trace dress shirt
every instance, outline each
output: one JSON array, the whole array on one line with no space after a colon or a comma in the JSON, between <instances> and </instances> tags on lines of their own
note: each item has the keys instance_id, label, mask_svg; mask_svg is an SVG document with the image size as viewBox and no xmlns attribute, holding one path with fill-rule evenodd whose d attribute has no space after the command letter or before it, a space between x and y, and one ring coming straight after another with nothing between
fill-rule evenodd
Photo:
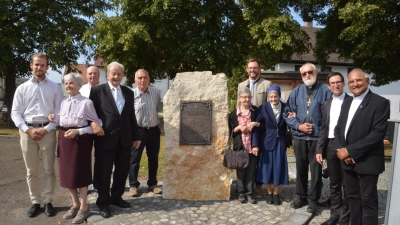
<instances>
[{"instance_id":1,"label":"dress shirt","mask_svg":"<svg viewBox=\"0 0 400 225\"><path fill-rule=\"evenodd\" d=\"M84 85L80 88L80 90L79 91L82 96L89 98L90 94L90 91L92 86L88 83Z\"/></svg>"},{"instance_id":2,"label":"dress shirt","mask_svg":"<svg viewBox=\"0 0 400 225\"><path fill-rule=\"evenodd\" d=\"M161 100L160 91L156 87L149 86L146 92L143 92L137 87L133 89L134 95L134 101L135 113L137 121L139 127L154 127L158 125L159 121L158 112L161 112L162 108L162 104Z\"/></svg>"},{"instance_id":3,"label":"dress shirt","mask_svg":"<svg viewBox=\"0 0 400 225\"><path fill-rule=\"evenodd\" d=\"M97 123L102 127L102 121L98 117L94 108L93 103L90 99L84 97L80 94L64 98L61 104L60 112L56 115L55 120L60 126L65 127L83 127L78 129L79 131L79 135L86 134L93 134L93 129L89 126L88 121L93 121Z\"/></svg>"},{"instance_id":4,"label":"dress shirt","mask_svg":"<svg viewBox=\"0 0 400 225\"><path fill-rule=\"evenodd\" d=\"M251 111L255 111L250 107L247 115L244 115L240 109L240 107L237 108L238 125L247 126L251 123ZM252 147L251 149L252 143L252 132L243 133L242 131L241 136L243 145L246 151L248 151L250 154L252 151Z\"/></svg>"},{"instance_id":5,"label":"dress shirt","mask_svg":"<svg viewBox=\"0 0 400 225\"><path fill-rule=\"evenodd\" d=\"M353 118L355 113L360 106L360 108L362 107L361 103L365 97L366 95L369 91L369 89L367 89L364 93L357 97L354 97L350 107L346 124L345 133L345 139L347 136L347 134L349 126Z\"/></svg>"},{"instance_id":6,"label":"dress shirt","mask_svg":"<svg viewBox=\"0 0 400 225\"><path fill-rule=\"evenodd\" d=\"M57 112L63 98L63 93L60 85L48 79L47 77L40 83L32 77L32 78L19 86L16 90L14 97L12 109L11 113L11 117L17 127L25 133L29 128L26 123L39 124L48 122L48 115ZM56 123L50 123L44 127L48 132L56 128Z\"/></svg>"},{"instance_id":7,"label":"dress shirt","mask_svg":"<svg viewBox=\"0 0 400 225\"><path fill-rule=\"evenodd\" d=\"M337 97L336 98L333 94L332 99L332 101L329 114L330 115L329 118L330 118L329 123L329 129L328 138L334 138L334 131L335 127L337 124L341 110L341 106L345 97L345 93L341 93L343 94Z\"/></svg>"},{"instance_id":8,"label":"dress shirt","mask_svg":"<svg viewBox=\"0 0 400 225\"><path fill-rule=\"evenodd\" d=\"M120 113L120 115L125 104L125 99L122 93L121 88L120 86L116 87L114 87L109 81L108 83L110 87L111 91L111 92L113 95L114 100L116 100L114 93L114 89L118 90L117 91L118 97L118 101L120 102L115 102L118 109Z\"/></svg>"}]
</instances>

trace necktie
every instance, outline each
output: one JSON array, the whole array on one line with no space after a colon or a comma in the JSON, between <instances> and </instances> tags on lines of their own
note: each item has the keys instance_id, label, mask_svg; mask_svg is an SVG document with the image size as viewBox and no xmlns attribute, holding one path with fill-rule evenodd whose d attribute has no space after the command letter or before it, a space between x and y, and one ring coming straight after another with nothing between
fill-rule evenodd
<instances>
[{"instance_id":1,"label":"necktie","mask_svg":"<svg viewBox=\"0 0 400 225\"><path fill-rule=\"evenodd\" d=\"M118 93L118 89L117 88L113 88L114 92L114 94L113 92L115 102L119 112L121 115L122 107L122 103L121 98Z\"/></svg>"},{"instance_id":2,"label":"necktie","mask_svg":"<svg viewBox=\"0 0 400 225\"><path fill-rule=\"evenodd\" d=\"M251 104L253 104L253 100L255 96L254 95L254 82L252 81L250 81L250 85L251 97Z\"/></svg>"}]
</instances>

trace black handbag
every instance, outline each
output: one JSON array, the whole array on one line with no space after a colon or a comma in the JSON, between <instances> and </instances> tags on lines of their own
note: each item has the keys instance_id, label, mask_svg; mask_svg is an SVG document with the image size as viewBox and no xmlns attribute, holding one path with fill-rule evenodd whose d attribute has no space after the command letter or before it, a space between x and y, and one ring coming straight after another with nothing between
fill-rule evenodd
<instances>
[{"instance_id":1,"label":"black handbag","mask_svg":"<svg viewBox=\"0 0 400 225\"><path fill-rule=\"evenodd\" d=\"M233 130L232 129L232 133L228 141L228 146L226 150L224 152L223 166L229 169L244 169L248 166L249 162L249 159L248 152L244 150L236 151L231 150L231 145L230 141L232 138L233 134Z\"/></svg>"}]
</instances>

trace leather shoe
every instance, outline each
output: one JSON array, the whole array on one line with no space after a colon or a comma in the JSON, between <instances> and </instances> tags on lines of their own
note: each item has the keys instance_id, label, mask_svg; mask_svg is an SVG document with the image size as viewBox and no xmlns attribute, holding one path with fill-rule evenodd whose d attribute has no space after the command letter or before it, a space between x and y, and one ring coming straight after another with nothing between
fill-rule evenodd
<instances>
[{"instance_id":1,"label":"leather shoe","mask_svg":"<svg viewBox=\"0 0 400 225\"><path fill-rule=\"evenodd\" d=\"M51 203L48 203L44 204L44 207L46 216L50 217L54 215L55 211Z\"/></svg>"},{"instance_id":2,"label":"leather shoe","mask_svg":"<svg viewBox=\"0 0 400 225\"><path fill-rule=\"evenodd\" d=\"M250 195L247 195L246 197L249 203L253 204L257 204L257 203L256 199L252 198L254 197Z\"/></svg>"},{"instance_id":3,"label":"leather shoe","mask_svg":"<svg viewBox=\"0 0 400 225\"><path fill-rule=\"evenodd\" d=\"M322 225L336 225L338 223L339 219L338 218L334 218L332 217L330 218L326 221L321 224Z\"/></svg>"},{"instance_id":4,"label":"leather shoe","mask_svg":"<svg viewBox=\"0 0 400 225\"><path fill-rule=\"evenodd\" d=\"M244 194L240 194L238 199L241 204L248 202L247 201L246 196Z\"/></svg>"},{"instance_id":5,"label":"leather shoe","mask_svg":"<svg viewBox=\"0 0 400 225\"><path fill-rule=\"evenodd\" d=\"M35 217L38 213L40 209L40 204L32 204L32 205L28 212L28 216L32 218L33 217Z\"/></svg>"},{"instance_id":6,"label":"leather shoe","mask_svg":"<svg viewBox=\"0 0 400 225\"><path fill-rule=\"evenodd\" d=\"M129 208L131 207L130 203L127 202L121 199L122 200L116 201L111 202L111 205L117 206L121 208Z\"/></svg>"},{"instance_id":7,"label":"leather shoe","mask_svg":"<svg viewBox=\"0 0 400 225\"><path fill-rule=\"evenodd\" d=\"M301 208L306 205L308 204L307 200L304 200L298 199L294 201L290 204L290 207L295 209L300 208Z\"/></svg>"},{"instance_id":8,"label":"leather shoe","mask_svg":"<svg viewBox=\"0 0 400 225\"><path fill-rule=\"evenodd\" d=\"M100 207L99 210L100 215L104 218L109 218L111 215L111 213L108 206L104 206L106 207Z\"/></svg>"},{"instance_id":9,"label":"leather shoe","mask_svg":"<svg viewBox=\"0 0 400 225\"><path fill-rule=\"evenodd\" d=\"M315 214L317 211L317 207L318 209L317 204L317 202L315 201L310 201L309 206L308 204L307 212Z\"/></svg>"}]
</instances>

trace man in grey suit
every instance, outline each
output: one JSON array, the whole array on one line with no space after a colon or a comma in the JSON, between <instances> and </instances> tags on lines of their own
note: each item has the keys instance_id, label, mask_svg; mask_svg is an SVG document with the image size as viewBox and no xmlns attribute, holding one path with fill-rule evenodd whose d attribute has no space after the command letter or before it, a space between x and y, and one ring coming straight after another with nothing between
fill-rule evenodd
<instances>
[{"instance_id":1,"label":"man in grey suit","mask_svg":"<svg viewBox=\"0 0 400 225\"><path fill-rule=\"evenodd\" d=\"M107 68L107 74L108 82L91 88L90 94L90 98L93 102L97 115L103 121L104 136L96 136L94 140L96 165L94 169L97 176L98 196L96 203L100 210L100 215L106 219L111 216L109 208L110 204L123 208L129 208L130 204L122 199L125 188L126 180L129 173L130 159L131 149L137 149L140 145L141 141L134 108L134 95L131 89L119 85L124 76L124 66L116 62L111 62ZM113 182L110 196L110 189L111 175L113 175ZM116 167L112 174L113 165Z\"/></svg>"}]
</instances>

